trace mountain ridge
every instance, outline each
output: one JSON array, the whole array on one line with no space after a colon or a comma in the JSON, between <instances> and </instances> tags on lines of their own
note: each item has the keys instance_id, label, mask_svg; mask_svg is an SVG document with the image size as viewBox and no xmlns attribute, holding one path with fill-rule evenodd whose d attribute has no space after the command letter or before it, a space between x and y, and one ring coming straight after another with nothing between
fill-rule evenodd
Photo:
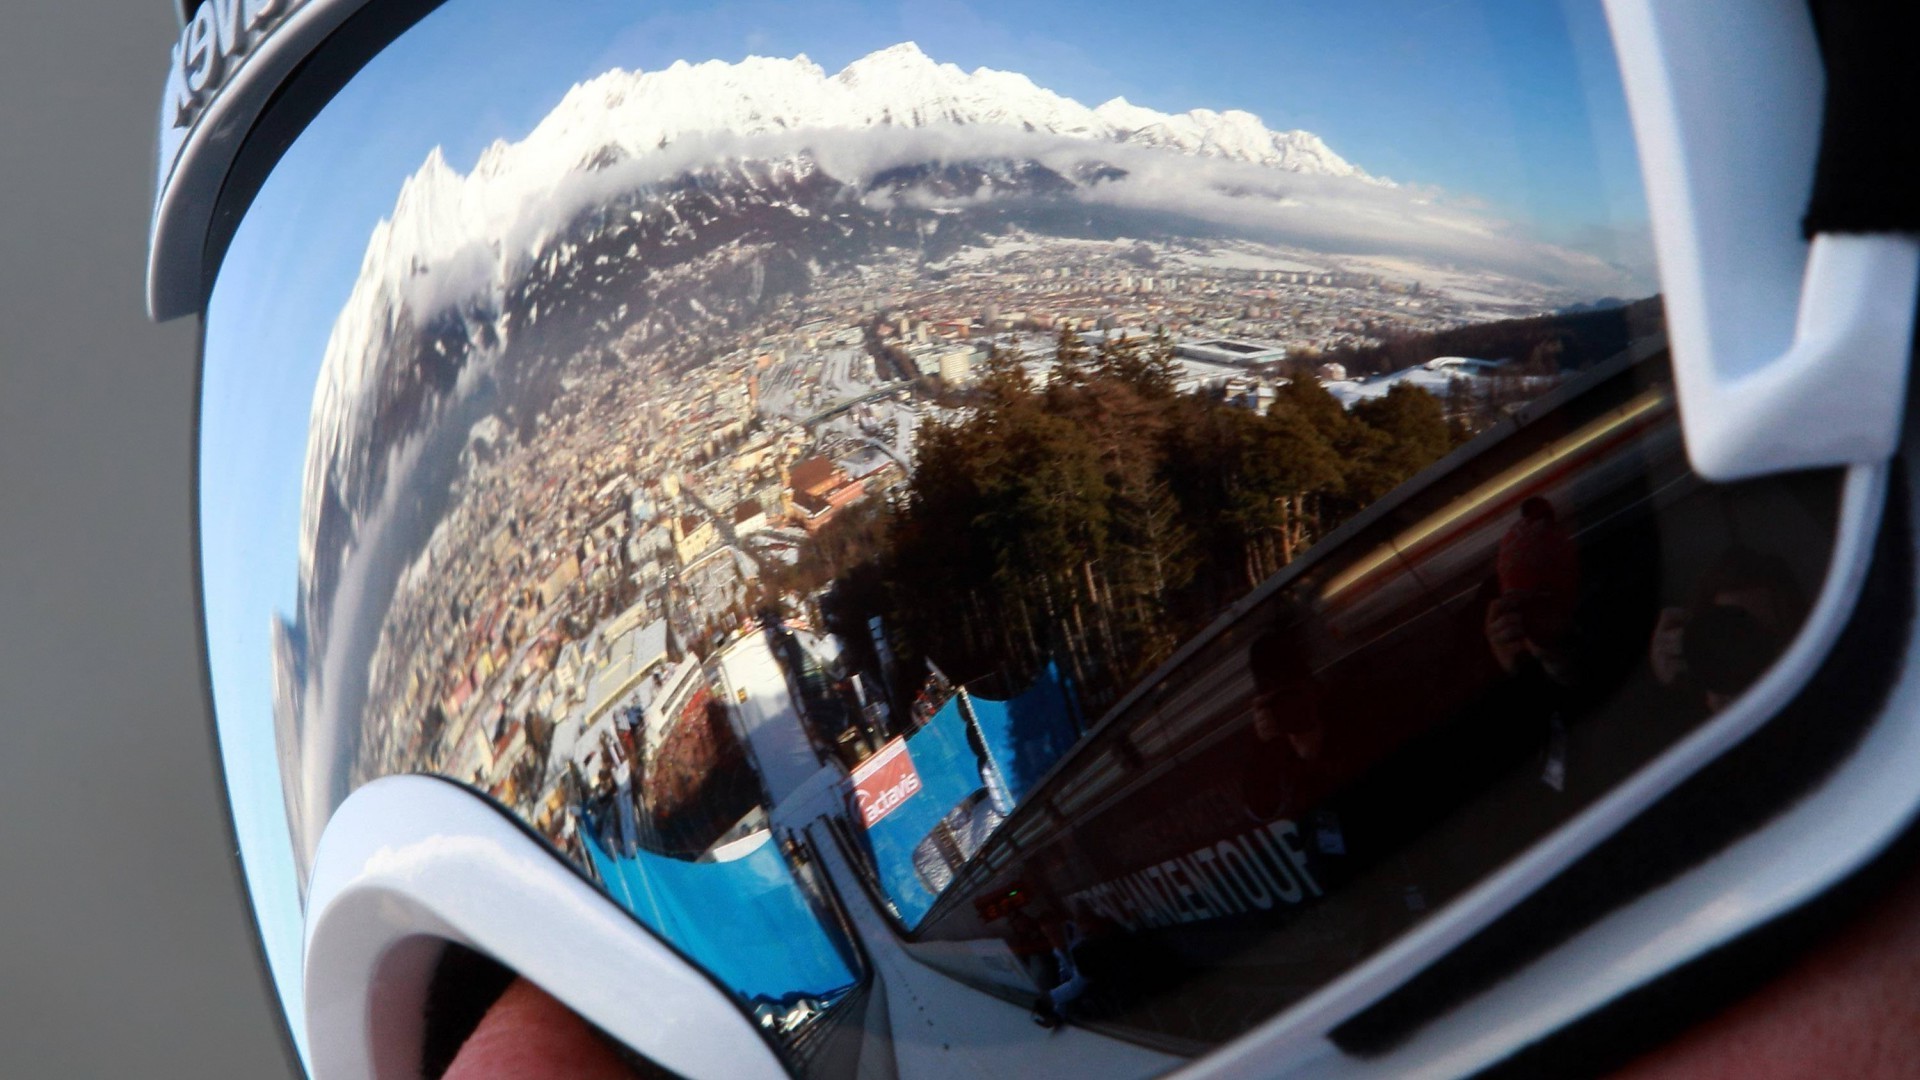
<instances>
[{"instance_id":1,"label":"mountain ridge","mask_svg":"<svg viewBox=\"0 0 1920 1080\"><path fill-rule=\"evenodd\" d=\"M377 392L379 359L391 344L445 311L466 305L499 310L512 280L527 265L550 256L573 202L576 210L621 192L621 180L610 175L603 190L582 191L619 163L674 157L664 152L679 147L692 170L701 139L784 136L803 152L808 137L885 129L944 134L998 129L1010 139L1046 136L1094 150L1107 146L1175 153L1296 174L1346 178L1382 188L1394 186L1350 164L1311 132L1270 130L1251 112L1198 109L1176 115L1143 108L1119 96L1093 108L1037 85L1025 74L936 62L910 40L864 55L831 75L804 54L791 58L750 56L741 61L678 62L657 71L614 69L575 85L522 140L491 142L463 174L437 145L402 184L391 213L373 228L353 290L330 334L313 403L306 483L310 495L326 487L325 474L356 458L355 400ZM302 537L313 538L322 500L309 498L303 513ZM302 577L312 577L314 551L302 545ZM557 223L534 216L557 208Z\"/></svg>"}]
</instances>

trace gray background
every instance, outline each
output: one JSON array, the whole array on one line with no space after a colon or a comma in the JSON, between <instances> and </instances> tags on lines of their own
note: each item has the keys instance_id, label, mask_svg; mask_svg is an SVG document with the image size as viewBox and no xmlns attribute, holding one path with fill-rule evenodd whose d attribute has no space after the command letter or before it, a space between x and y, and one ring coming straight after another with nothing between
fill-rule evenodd
<instances>
[{"instance_id":1,"label":"gray background","mask_svg":"<svg viewBox=\"0 0 1920 1080\"><path fill-rule=\"evenodd\" d=\"M191 579L189 497L195 330L190 321L155 327L144 320L141 292L157 104L176 22L166 0L18 0L5 6L0 34L0 1076L278 1077L291 1072L250 934L218 795L200 672Z\"/></svg>"}]
</instances>

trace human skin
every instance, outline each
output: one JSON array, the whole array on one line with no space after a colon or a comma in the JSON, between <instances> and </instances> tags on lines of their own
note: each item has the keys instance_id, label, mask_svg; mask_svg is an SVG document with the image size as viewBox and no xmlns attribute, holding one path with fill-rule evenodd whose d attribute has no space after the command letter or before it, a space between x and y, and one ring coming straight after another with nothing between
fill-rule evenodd
<instances>
[{"instance_id":1,"label":"human skin","mask_svg":"<svg viewBox=\"0 0 1920 1080\"><path fill-rule=\"evenodd\" d=\"M1615 1076L1615 1080L1897 1080L1920 1077L1920 874L1909 870L1903 881L1844 929L1797 961L1783 974L1676 1039L1648 1053Z\"/></svg>"},{"instance_id":2,"label":"human skin","mask_svg":"<svg viewBox=\"0 0 1920 1080\"><path fill-rule=\"evenodd\" d=\"M635 1080L635 1075L588 1024L549 995L525 979L516 979L488 1011L443 1075L445 1080L546 1080L551 1077L572 1080Z\"/></svg>"}]
</instances>

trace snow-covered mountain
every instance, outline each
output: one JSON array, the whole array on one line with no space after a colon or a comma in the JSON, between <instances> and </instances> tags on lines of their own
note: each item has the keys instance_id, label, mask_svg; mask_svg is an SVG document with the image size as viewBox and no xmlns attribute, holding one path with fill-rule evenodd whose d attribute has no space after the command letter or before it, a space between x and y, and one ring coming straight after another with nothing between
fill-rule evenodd
<instances>
[{"instance_id":1,"label":"snow-covered mountain","mask_svg":"<svg viewBox=\"0 0 1920 1080\"><path fill-rule=\"evenodd\" d=\"M694 65L681 62L659 72L612 71L575 87L526 140L517 144L496 143L482 158L476 173L491 173L510 159L538 155L552 162L580 162L577 151L614 147L629 155L659 149L688 134L721 131L749 134L794 130L845 130L888 126L985 125L1081 138L1151 146L1308 172L1360 177L1367 175L1332 152L1318 137L1303 131L1273 132L1248 112L1197 110L1175 116L1136 106L1119 97L1094 109L1041 87L1022 74L981 68L971 72L935 61L909 41L871 54L830 75L804 55L789 59L751 57L737 64L715 61Z\"/></svg>"},{"instance_id":2,"label":"snow-covered mountain","mask_svg":"<svg viewBox=\"0 0 1920 1080\"><path fill-rule=\"evenodd\" d=\"M1305 131L1272 132L1249 112L1204 110L1168 115L1115 98L1094 109L1039 86L1023 74L938 63L910 42L875 52L830 75L806 56L676 64L657 72L614 70L576 86L524 139L487 146L470 172L459 173L436 148L401 188L392 213L372 231L355 286L332 331L313 403L302 528L302 578L311 584L328 581L326 533L352 532L345 519L327 527L322 516L360 520L377 494L381 452L369 433L397 403L429 404L437 356L458 367L460 353L505 335L509 293L533 267L553 272L576 251L579 239L562 236L581 212L632 191L692 171L713 177L728 158L788 159L773 175L814 174L816 152L829 142L860 142L862 133L926 136L929 153L950 163L956 149L1000 141L1006 160L1043 143L1084 146L1087 154L1164 151L1284 173L1343 178L1386 187ZM857 185L880 173L898 180L913 151L907 158L866 163L864 176L838 175L838 182ZM426 365L415 362L412 343L424 335L441 337ZM1004 163L970 171L976 183L993 188ZM1050 171L1023 164L1010 170L1021 183ZM1094 157L1086 162L1094 179L1118 174ZM692 229L689 222L673 222L669 233ZM469 315L449 323L444 315L464 310ZM940 176L952 188L951 164Z\"/></svg>"}]
</instances>

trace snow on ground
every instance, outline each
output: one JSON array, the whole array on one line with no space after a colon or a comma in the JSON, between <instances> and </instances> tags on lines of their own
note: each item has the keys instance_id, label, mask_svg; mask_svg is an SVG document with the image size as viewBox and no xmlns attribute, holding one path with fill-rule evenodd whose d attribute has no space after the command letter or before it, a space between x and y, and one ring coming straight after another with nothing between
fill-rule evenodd
<instances>
[{"instance_id":1,"label":"snow on ground","mask_svg":"<svg viewBox=\"0 0 1920 1080\"><path fill-rule=\"evenodd\" d=\"M910 402L900 402L890 398L864 405L856 410L855 427L871 445L883 446L903 468L911 469L915 436L923 417L921 408ZM881 438L889 429L891 423L891 438Z\"/></svg>"},{"instance_id":2,"label":"snow on ground","mask_svg":"<svg viewBox=\"0 0 1920 1080\"><path fill-rule=\"evenodd\" d=\"M898 1076L903 1080L938 1080L995 1076L1065 1077L1069 1076L1142 1077L1161 1074L1185 1064L1182 1060L1071 1025L1049 1031L1034 1024L1028 1009L969 987L918 962L905 952L884 916L875 909L831 835L818 824L809 830L822 862L844 902L855 933L861 938L884 989Z\"/></svg>"},{"instance_id":3,"label":"snow on ground","mask_svg":"<svg viewBox=\"0 0 1920 1080\"><path fill-rule=\"evenodd\" d=\"M739 639L719 655L724 692L739 718L767 792L777 806L819 770L821 763L803 729L802 722L790 694L784 671L770 650L765 634L755 631Z\"/></svg>"},{"instance_id":4,"label":"snow on ground","mask_svg":"<svg viewBox=\"0 0 1920 1080\"><path fill-rule=\"evenodd\" d=\"M817 361L823 368L818 382L830 394L836 394L843 398L856 397L869 392L880 384L873 374L873 363L863 348L837 348L822 354Z\"/></svg>"},{"instance_id":5,"label":"snow on ground","mask_svg":"<svg viewBox=\"0 0 1920 1080\"><path fill-rule=\"evenodd\" d=\"M773 366L762 378L759 391L759 409L763 414L776 416L797 417L806 415L811 411L804 403L804 388L791 361Z\"/></svg>"},{"instance_id":6,"label":"snow on ground","mask_svg":"<svg viewBox=\"0 0 1920 1080\"><path fill-rule=\"evenodd\" d=\"M1059 237L1035 237L1025 233L990 237L985 244L969 246L955 252L940 262L927 264L928 269L949 270L975 269L1009 256L1039 252L1053 254L1076 252L1089 261L1111 258L1134 249L1142 241L1126 237L1109 240L1101 240Z\"/></svg>"},{"instance_id":7,"label":"snow on ground","mask_svg":"<svg viewBox=\"0 0 1920 1080\"><path fill-rule=\"evenodd\" d=\"M800 420L865 396L886 385L876 372L874 363L864 348L839 346L808 352L798 352L768 367L761 375L758 408L762 414Z\"/></svg>"},{"instance_id":8,"label":"snow on ground","mask_svg":"<svg viewBox=\"0 0 1920 1080\"><path fill-rule=\"evenodd\" d=\"M1461 269L1422 262L1414 259L1382 256L1361 256L1346 258L1339 269L1378 276L1384 281L1402 284L1419 284L1423 292L1437 294L1460 303L1480 305L1486 317L1501 318L1513 317L1515 309L1537 309L1543 312L1576 300L1572 292L1494 273Z\"/></svg>"},{"instance_id":9,"label":"snow on ground","mask_svg":"<svg viewBox=\"0 0 1920 1080\"><path fill-rule=\"evenodd\" d=\"M775 560L791 566L797 564L800 552L797 546L782 542L768 542L757 545L756 550L763 558Z\"/></svg>"},{"instance_id":10,"label":"snow on ground","mask_svg":"<svg viewBox=\"0 0 1920 1080\"><path fill-rule=\"evenodd\" d=\"M1181 371L1179 378L1182 389L1189 389L1237 376L1244 376L1248 374L1247 368L1217 364L1186 357L1178 357L1175 362Z\"/></svg>"},{"instance_id":11,"label":"snow on ground","mask_svg":"<svg viewBox=\"0 0 1920 1080\"><path fill-rule=\"evenodd\" d=\"M1474 375L1457 367L1423 365L1364 380L1322 380L1322 384L1334 398L1349 408L1361 401L1385 397L1394 386L1404 384L1425 390L1443 399L1451 395L1454 380L1470 381Z\"/></svg>"},{"instance_id":12,"label":"snow on ground","mask_svg":"<svg viewBox=\"0 0 1920 1080\"><path fill-rule=\"evenodd\" d=\"M842 653L841 643L837 637L831 634L816 634L810 631L799 630L794 632L804 649L823 667L836 662Z\"/></svg>"},{"instance_id":13,"label":"snow on ground","mask_svg":"<svg viewBox=\"0 0 1920 1080\"><path fill-rule=\"evenodd\" d=\"M1221 245L1202 250L1159 250L1165 269L1188 268L1211 270L1268 271L1322 273L1335 268L1324 259L1310 263L1301 260L1304 255L1262 245L1241 242Z\"/></svg>"},{"instance_id":14,"label":"snow on ground","mask_svg":"<svg viewBox=\"0 0 1920 1080\"><path fill-rule=\"evenodd\" d=\"M938 263L928 263L929 269L944 269L949 270L971 268L1014 254L1034 252L1049 248L1051 244L1023 238L995 237L988 244L965 247Z\"/></svg>"}]
</instances>

